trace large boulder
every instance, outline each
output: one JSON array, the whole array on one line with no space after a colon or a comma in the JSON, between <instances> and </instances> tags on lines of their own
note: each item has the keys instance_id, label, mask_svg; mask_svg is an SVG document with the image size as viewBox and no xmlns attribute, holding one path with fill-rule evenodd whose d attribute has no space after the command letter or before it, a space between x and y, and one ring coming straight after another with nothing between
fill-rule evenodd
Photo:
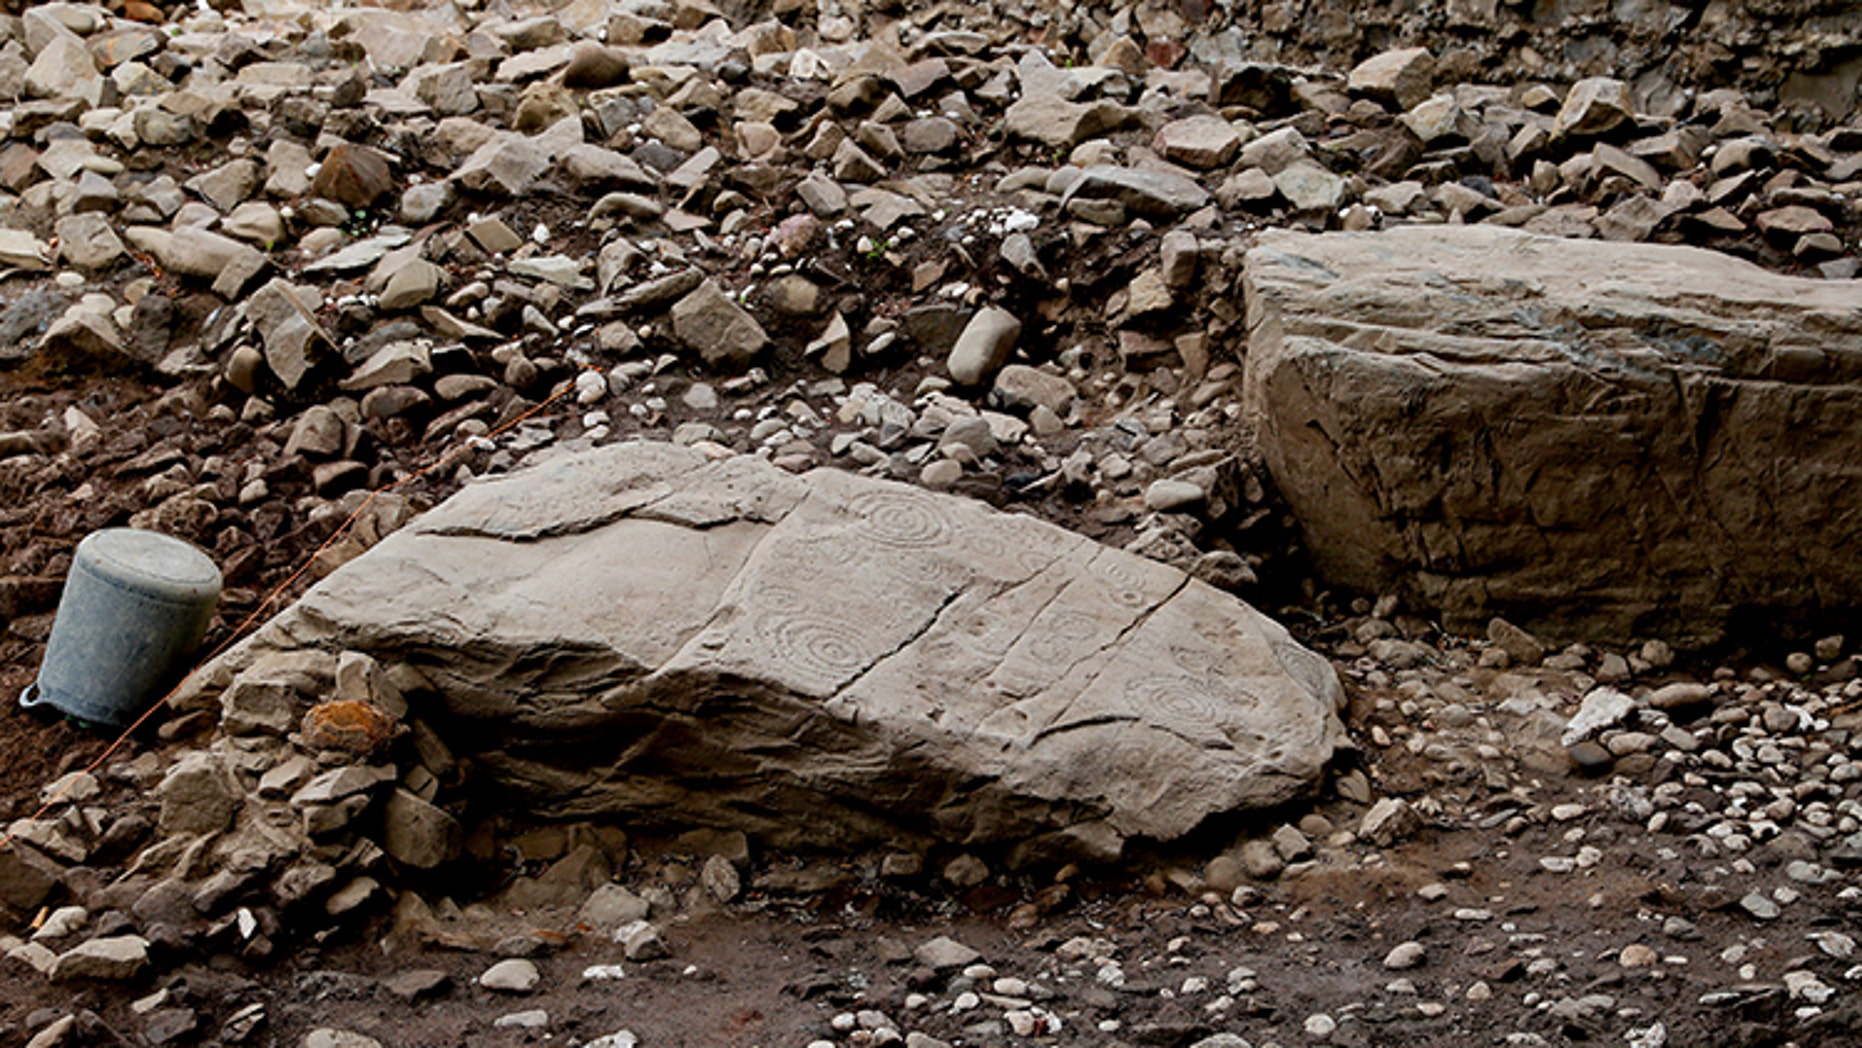
<instances>
[{"instance_id":1,"label":"large boulder","mask_svg":"<svg viewBox=\"0 0 1862 1048\"><path fill-rule=\"evenodd\" d=\"M459 733L448 740L502 786L501 796L546 817L617 814L639 823L697 823L745 830L779 845L824 847L1032 841L1046 853L1116 856L1126 838L1176 839L1215 813L1280 804L1311 789L1342 738L1340 686L1330 666L1254 609L1173 569L974 502L824 468L796 477L752 456L717 460L672 444L629 443L555 457L507 477L474 484L321 582L266 632L226 658L249 662L254 644L356 650L421 671Z\"/></svg>"},{"instance_id":2,"label":"large boulder","mask_svg":"<svg viewBox=\"0 0 1862 1048\"><path fill-rule=\"evenodd\" d=\"M1862 589L1862 484L1855 479L1862 401L1862 283L1783 277L1722 254L1689 248L1538 237L1492 226L1413 227L1374 234L1262 233L1244 265L1250 334L1245 399L1267 463L1301 525L1321 573L1335 583L1441 610L1451 628L1475 630L1497 613L1548 636L1712 642L1736 615L1826 617L1854 610Z\"/></svg>"}]
</instances>

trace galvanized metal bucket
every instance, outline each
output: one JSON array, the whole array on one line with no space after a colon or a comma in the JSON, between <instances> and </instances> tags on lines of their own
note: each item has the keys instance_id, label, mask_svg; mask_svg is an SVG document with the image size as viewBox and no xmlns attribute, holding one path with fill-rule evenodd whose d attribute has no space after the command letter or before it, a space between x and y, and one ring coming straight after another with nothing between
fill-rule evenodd
<instances>
[{"instance_id":1,"label":"galvanized metal bucket","mask_svg":"<svg viewBox=\"0 0 1862 1048\"><path fill-rule=\"evenodd\" d=\"M91 533L77 546L37 679L21 696L21 706L48 705L80 720L111 726L124 725L175 681L199 643L214 612L222 587L221 573L205 553L181 539L144 529L114 528Z\"/></svg>"}]
</instances>

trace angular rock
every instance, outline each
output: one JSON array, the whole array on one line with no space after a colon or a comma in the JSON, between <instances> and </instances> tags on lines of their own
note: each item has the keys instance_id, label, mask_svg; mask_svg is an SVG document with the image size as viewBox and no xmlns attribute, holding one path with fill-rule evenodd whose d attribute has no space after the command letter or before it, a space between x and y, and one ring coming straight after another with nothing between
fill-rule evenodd
<instances>
[{"instance_id":1,"label":"angular rock","mask_svg":"<svg viewBox=\"0 0 1862 1048\"><path fill-rule=\"evenodd\" d=\"M597 189L617 188L622 189L649 190L657 188L657 181L650 176L632 159L615 151L592 145L583 144L569 148L561 159L563 173L575 184L584 188Z\"/></svg>"},{"instance_id":2,"label":"angular rock","mask_svg":"<svg viewBox=\"0 0 1862 1048\"><path fill-rule=\"evenodd\" d=\"M402 194L398 210L399 218L405 223L418 226L432 221L454 202L455 194L451 181L418 184L410 187Z\"/></svg>"},{"instance_id":3,"label":"angular rock","mask_svg":"<svg viewBox=\"0 0 1862 1048\"><path fill-rule=\"evenodd\" d=\"M1249 142L1239 152L1239 162L1243 167L1260 169L1270 176L1276 175L1294 163L1309 159L1311 155L1310 145L1295 127L1287 126Z\"/></svg>"},{"instance_id":4,"label":"angular rock","mask_svg":"<svg viewBox=\"0 0 1862 1048\"><path fill-rule=\"evenodd\" d=\"M1006 128L1012 136L1036 141L1055 148L1067 148L1089 139L1123 129L1136 119L1136 111L1109 101L1085 103L1072 102L1058 96L1045 94L1029 94L1012 104L1005 114Z\"/></svg>"},{"instance_id":5,"label":"angular rock","mask_svg":"<svg viewBox=\"0 0 1862 1048\"><path fill-rule=\"evenodd\" d=\"M533 139L520 134L505 132L495 136L472 153L453 174L453 181L467 190L494 196L519 197L526 195L549 168L551 154Z\"/></svg>"},{"instance_id":6,"label":"angular rock","mask_svg":"<svg viewBox=\"0 0 1862 1048\"><path fill-rule=\"evenodd\" d=\"M446 273L441 268L422 259L413 259L395 271L384 287L380 297L380 307L387 311L407 310L430 301L438 292Z\"/></svg>"},{"instance_id":7,"label":"angular rock","mask_svg":"<svg viewBox=\"0 0 1862 1048\"><path fill-rule=\"evenodd\" d=\"M263 256L252 246L200 228L183 226L172 231L139 226L130 228L124 233L130 245L153 254L164 269L180 274L214 280L228 270L253 268L254 263L263 264Z\"/></svg>"},{"instance_id":8,"label":"angular rock","mask_svg":"<svg viewBox=\"0 0 1862 1048\"><path fill-rule=\"evenodd\" d=\"M37 271L51 268L52 252L50 246L38 240L30 231L17 229L0 229L0 265Z\"/></svg>"},{"instance_id":9,"label":"angular rock","mask_svg":"<svg viewBox=\"0 0 1862 1048\"><path fill-rule=\"evenodd\" d=\"M1393 103L1401 110L1409 110L1427 98L1432 90L1435 65L1433 56L1428 49L1420 47L1388 51L1372 57L1353 68L1347 79L1347 90L1382 102Z\"/></svg>"},{"instance_id":10,"label":"angular rock","mask_svg":"<svg viewBox=\"0 0 1862 1048\"><path fill-rule=\"evenodd\" d=\"M1313 162L1300 161L1285 168L1273 177L1274 187L1295 212L1312 213L1333 211L1340 207L1346 199L1347 187L1345 180Z\"/></svg>"},{"instance_id":11,"label":"angular rock","mask_svg":"<svg viewBox=\"0 0 1862 1048\"><path fill-rule=\"evenodd\" d=\"M1600 135L1612 130L1634 116L1634 107L1628 86L1622 81L1606 77L1592 77L1578 81L1569 91L1554 121L1552 132L1553 138Z\"/></svg>"},{"instance_id":12,"label":"angular rock","mask_svg":"<svg viewBox=\"0 0 1862 1048\"><path fill-rule=\"evenodd\" d=\"M1210 202L1210 195L1194 181L1177 174L1104 165L1094 165L1084 169L1063 195L1062 206L1075 199L1107 199L1116 201L1133 214L1156 218L1170 219L1205 206Z\"/></svg>"},{"instance_id":13,"label":"angular rock","mask_svg":"<svg viewBox=\"0 0 1862 1048\"><path fill-rule=\"evenodd\" d=\"M525 90L511 118L511 127L522 134L535 135L566 119L576 119L578 111L575 101L562 86L546 81L538 81ZM672 112L662 108L654 112Z\"/></svg>"},{"instance_id":14,"label":"angular rock","mask_svg":"<svg viewBox=\"0 0 1862 1048\"><path fill-rule=\"evenodd\" d=\"M962 140L962 128L954 121L944 117L928 117L909 121L902 129L900 135L903 147L909 153L917 155L953 152Z\"/></svg>"},{"instance_id":15,"label":"angular rock","mask_svg":"<svg viewBox=\"0 0 1862 1048\"><path fill-rule=\"evenodd\" d=\"M244 307L263 339L265 360L271 371L287 389L295 389L321 356L334 342L315 317L313 303L320 303L320 295L313 289L295 286L281 279L275 279L254 293Z\"/></svg>"},{"instance_id":16,"label":"angular rock","mask_svg":"<svg viewBox=\"0 0 1862 1048\"><path fill-rule=\"evenodd\" d=\"M344 421L336 411L325 405L313 405L298 418L283 449L285 455L309 455L320 458L334 458L343 450L346 438Z\"/></svg>"},{"instance_id":17,"label":"angular rock","mask_svg":"<svg viewBox=\"0 0 1862 1048\"><path fill-rule=\"evenodd\" d=\"M1166 123L1154 137L1153 148L1167 159L1199 169L1206 170L1227 164L1242 146L1241 136L1229 122L1211 114L1201 114Z\"/></svg>"},{"instance_id":18,"label":"angular rock","mask_svg":"<svg viewBox=\"0 0 1862 1048\"><path fill-rule=\"evenodd\" d=\"M1604 240L1632 243L1645 241L1674 210L1670 206L1643 196L1632 196L1624 199L1593 221L1599 234Z\"/></svg>"},{"instance_id":19,"label":"angular rock","mask_svg":"<svg viewBox=\"0 0 1862 1048\"><path fill-rule=\"evenodd\" d=\"M1178 290L1185 290L1192 286L1200 260L1199 256L1200 246L1194 233L1185 229L1176 229L1165 234L1159 245L1159 271L1165 286Z\"/></svg>"},{"instance_id":20,"label":"angular rock","mask_svg":"<svg viewBox=\"0 0 1862 1048\"><path fill-rule=\"evenodd\" d=\"M1030 409L1037 406L1044 407L1058 415L1065 416L1077 395L1074 386L1067 378L1025 365L1012 364L1005 367L996 375L992 389L992 399L1001 406L1013 409Z\"/></svg>"},{"instance_id":21,"label":"angular rock","mask_svg":"<svg viewBox=\"0 0 1862 1048\"><path fill-rule=\"evenodd\" d=\"M327 804L369 792L394 779L392 767L350 765L333 769L318 775L291 796L292 807Z\"/></svg>"},{"instance_id":22,"label":"angular rock","mask_svg":"<svg viewBox=\"0 0 1862 1048\"><path fill-rule=\"evenodd\" d=\"M440 116L455 116L470 113L478 108L479 103L470 66L464 62L420 67L411 74L402 87L411 87L413 94Z\"/></svg>"},{"instance_id":23,"label":"angular rock","mask_svg":"<svg viewBox=\"0 0 1862 1048\"><path fill-rule=\"evenodd\" d=\"M162 834L213 834L225 829L243 802L243 796L217 758L205 752L192 752L183 757L170 769L157 790L161 802L159 824Z\"/></svg>"},{"instance_id":24,"label":"angular rock","mask_svg":"<svg viewBox=\"0 0 1862 1048\"><path fill-rule=\"evenodd\" d=\"M127 345L111 314L112 302L107 295L88 296L73 305L47 329L40 351L48 357L68 361L86 361L113 364L135 359L127 350Z\"/></svg>"},{"instance_id":25,"label":"angular rock","mask_svg":"<svg viewBox=\"0 0 1862 1048\"><path fill-rule=\"evenodd\" d=\"M251 196L259 184L259 167L251 160L237 159L188 180L184 187L195 192L222 213L228 212Z\"/></svg>"},{"instance_id":26,"label":"angular rock","mask_svg":"<svg viewBox=\"0 0 1862 1048\"><path fill-rule=\"evenodd\" d=\"M286 232L281 213L271 204L258 201L249 201L236 207L221 223L221 228L232 236L268 250L284 241Z\"/></svg>"},{"instance_id":27,"label":"angular rock","mask_svg":"<svg viewBox=\"0 0 1862 1048\"><path fill-rule=\"evenodd\" d=\"M384 834L382 840L383 847L396 861L420 869L432 869L457 857L463 840L463 829L450 814L403 789L397 789L390 797L383 811Z\"/></svg>"},{"instance_id":28,"label":"angular rock","mask_svg":"<svg viewBox=\"0 0 1862 1048\"><path fill-rule=\"evenodd\" d=\"M82 212L60 219L56 226L60 257L77 268L94 272L106 269L125 256L125 247L105 216L97 212Z\"/></svg>"},{"instance_id":29,"label":"angular rock","mask_svg":"<svg viewBox=\"0 0 1862 1048\"><path fill-rule=\"evenodd\" d=\"M91 52L77 36L67 32L54 36L39 53L25 73L24 84L27 94L32 97L57 99L77 97L96 104L99 99L102 81Z\"/></svg>"},{"instance_id":30,"label":"angular rock","mask_svg":"<svg viewBox=\"0 0 1862 1048\"><path fill-rule=\"evenodd\" d=\"M59 866L39 852L16 841L0 849L0 904L18 912L29 912L40 906L60 884Z\"/></svg>"},{"instance_id":31,"label":"angular rock","mask_svg":"<svg viewBox=\"0 0 1862 1048\"><path fill-rule=\"evenodd\" d=\"M286 139L277 139L267 148L264 190L269 196L288 199L310 194L313 181L309 173L314 162L311 152L303 145Z\"/></svg>"},{"instance_id":32,"label":"angular rock","mask_svg":"<svg viewBox=\"0 0 1862 1048\"><path fill-rule=\"evenodd\" d=\"M638 920L615 930L612 938L623 945L623 955L630 961L649 961L668 957L670 952L658 929L648 921Z\"/></svg>"},{"instance_id":33,"label":"angular rock","mask_svg":"<svg viewBox=\"0 0 1862 1048\"><path fill-rule=\"evenodd\" d=\"M1862 565L1844 552L1862 541L1862 490L1847 481L1862 388L1843 346L1862 345L1862 284L1788 278L1717 253L1688 248L1543 238L1490 226L1399 228L1379 234L1264 233L1244 267L1250 339L1244 397L1268 463L1328 580L1366 592L1399 593L1410 606L1441 609L1451 629L1478 633L1497 614L1550 638L1654 636L1697 643L1712 640L1735 613L1819 616L1855 606Z\"/></svg>"},{"instance_id":34,"label":"angular rock","mask_svg":"<svg viewBox=\"0 0 1862 1048\"><path fill-rule=\"evenodd\" d=\"M607 884L598 888L590 895L577 912L578 919L599 928L617 927L643 920L649 915L651 907L648 902L619 884Z\"/></svg>"},{"instance_id":35,"label":"angular rock","mask_svg":"<svg viewBox=\"0 0 1862 1048\"><path fill-rule=\"evenodd\" d=\"M726 903L735 899L741 890L741 879L734 865L723 856L713 855L706 862L701 871L701 883L715 900Z\"/></svg>"},{"instance_id":36,"label":"angular rock","mask_svg":"<svg viewBox=\"0 0 1862 1048\"><path fill-rule=\"evenodd\" d=\"M1386 797L1378 800L1363 816L1356 835L1378 847L1387 847L1412 835L1422 827L1421 817L1411 805L1401 799Z\"/></svg>"},{"instance_id":37,"label":"angular rock","mask_svg":"<svg viewBox=\"0 0 1862 1048\"><path fill-rule=\"evenodd\" d=\"M352 209L367 209L394 190L392 171L386 159L379 153L366 147L341 142L331 149L324 158L311 190L316 196L341 203Z\"/></svg>"},{"instance_id":38,"label":"angular rock","mask_svg":"<svg viewBox=\"0 0 1862 1048\"><path fill-rule=\"evenodd\" d=\"M955 971L981 961L983 956L979 951L947 936L941 936L920 944L913 952L913 959L919 964L938 972Z\"/></svg>"},{"instance_id":39,"label":"angular rock","mask_svg":"<svg viewBox=\"0 0 1862 1048\"><path fill-rule=\"evenodd\" d=\"M1499 617L1495 617L1488 623L1487 634L1490 642L1505 651L1515 664L1527 667L1537 666L1547 655L1546 646L1529 632Z\"/></svg>"},{"instance_id":40,"label":"angular rock","mask_svg":"<svg viewBox=\"0 0 1862 1048\"><path fill-rule=\"evenodd\" d=\"M148 941L138 936L123 935L92 939L58 956L47 976L53 982L63 982L77 979L126 980L136 978L148 965Z\"/></svg>"},{"instance_id":41,"label":"angular rock","mask_svg":"<svg viewBox=\"0 0 1862 1048\"><path fill-rule=\"evenodd\" d=\"M1224 64L1213 73L1209 101L1218 106L1244 105L1270 117L1289 115L1292 82L1304 72L1293 67L1271 63L1242 61Z\"/></svg>"},{"instance_id":42,"label":"angular rock","mask_svg":"<svg viewBox=\"0 0 1862 1048\"><path fill-rule=\"evenodd\" d=\"M744 369L768 343L768 337L760 325L712 281L705 280L674 304L671 311L675 335L682 342L699 352L707 365L716 368Z\"/></svg>"},{"instance_id":43,"label":"angular rock","mask_svg":"<svg viewBox=\"0 0 1862 1048\"><path fill-rule=\"evenodd\" d=\"M1607 686L1594 689L1586 695L1578 711L1567 724L1560 741L1562 745L1569 747L1621 722L1633 712L1636 704L1630 696Z\"/></svg>"},{"instance_id":44,"label":"angular rock","mask_svg":"<svg viewBox=\"0 0 1862 1048\"><path fill-rule=\"evenodd\" d=\"M650 824L676 797L677 819L731 827L776 843L1003 841L1051 834L1053 850L1116 857L1126 836L1174 840L1217 812L1278 804L1311 789L1343 733L1336 712L1342 693L1329 665L1248 606L1166 566L1105 547L1033 519L832 469L794 476L750 455L721 461L675 445L621 442L473 485L322 581L263 636L315 639L422 669L451 717L499 727L450 740L512 801L548 817L617 812ZM264 650L252 639L223 657L247 659Z\"/></svg>"},{"instance_id":45,"label":"angular rock","mask_svg":"<svg viewBox=\"0 0 1862 1048\"><path fill-rule=\"evenodd\" d=\"M279 682L270 682L237 680L221 696L221 728L229 735L238 736L264 734L283 736L295 723L297 698L295 690Z\"/></svg>"},{"instance_id":46,"label":"angular rock","mask_svg":"<svg viewBox=\"0 0 1862 1048\"><path fill-rule=\"evenodd\" d=\"M887 168L862 149L851 139L846 139L841 142L832 159L834 177L840 181L861 184L877 182L885 178L889 173Z\"/></svg>"},{"instance_id":47,"label":"angular rock","mask_svg":"<svg viewBox=\"0 0 1862 1048\"><path fill-rule=\"evenodd\" d=\"M1421 102L1400 117L1400 122L1425 144L1435 146L1444 139L1469 137L1479 125L1448 95L1436 95Z\"/></svg>"}]
</instances>

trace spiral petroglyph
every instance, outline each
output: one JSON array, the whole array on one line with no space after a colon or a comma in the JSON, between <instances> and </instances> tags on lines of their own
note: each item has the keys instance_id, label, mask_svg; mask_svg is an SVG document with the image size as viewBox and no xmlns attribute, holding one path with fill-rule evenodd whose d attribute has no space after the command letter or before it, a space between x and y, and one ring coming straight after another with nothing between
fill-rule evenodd
<instances>
[{"instance_id":1,"label":"spiral petroglyph","mask_svg":"<svg viewBox=\"0 0 1862 1048\"><path fill-rule=\"evenodd\" d=\"M1082 611L1060 611L1048 615L1041 620L1038 632L1030 637L1026 650L1031 657L1044 663L1055 665L1070 663L1086 653L1087 644L1100 634L1104 627L1100 618Z\"/></svg>"},{"instance_id":2,"label":"spiral petroglyph","mask_svg":"<svg viewBox=\"0 0 1862 1048\"><path fill-rule=\"evenodd\" d=\"M1114 602L1126 608L1137 609L1150 606L1156 602L1146 591L1145 578L1137 564L1101 557L1093 561L1093 575L1105 586L1105 595Z\"/></svg>"},{"instance_id":3,"label":"spiral petroglyph","mask_svg":"<svg viewBox=\"0 0 1862 1048\"><path fill-rule=\"evenodd\" d=\"M861 537L887 547L906 550L928 550L950 544L954 529L948 512L927 497L907 491L887 491L867 492L849 501L848 508L858 522L856 531Z\"/></svg>"},{"instance_id":4,"label":"spiral petroglyph","mask_svg":"<svg viewBox=\"0 0 1862 1048\"><path fill-rule=\"evenodd\" d=\"M859 626L801 613L765 619L759 622L759 632L769 643L771 652L782 665L803 675L812 681L833 685L866 668L872 660L865 638Z\"/></svg>"},{"instance_id":5,"label":"spiral petroglyph","mask_svg":"<svg viewBox=\"0 0 1862 1048\"><path fill-rule=\"evenodd\" d=\"M1155 675L1134 680L1124 689L1127 698L1165 726L1230 739L1243 720L1258 708L1259 700L1246 690L1231 685L1184 675Z\"/></svg>"}]
</instances>

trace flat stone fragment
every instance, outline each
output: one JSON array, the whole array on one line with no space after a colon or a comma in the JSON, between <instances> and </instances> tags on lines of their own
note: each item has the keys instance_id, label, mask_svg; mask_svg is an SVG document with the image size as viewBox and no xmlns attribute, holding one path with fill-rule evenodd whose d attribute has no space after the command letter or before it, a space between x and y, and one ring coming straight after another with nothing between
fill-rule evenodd
<instances>
[{"instance_id":1,"label":"flat stone fragment","mask_svg":"<svg viewBox=\"0 0 1862 1048\"><path fill-rule=\"evenodd\" d=\"M1159 129L1154 140L1154 147L1164 158L1204 170L1222 166L1232 160L1242 143L1240 135L1229 122L1211 114L1200 114L1170 122Z\"/></svg>"},{"instance_id":2,"label":"flat stone fragment","mask_svg":"<svg viewBox=\"0 0 1862 1048\"><path fill-rule=\"evenodd\" d=\"M381 1042L368 1036L351 1031L334 1028L317 1028L306 1033L300 1044L300 1048L381 1048Z\"/></svg>"},{"instance_id":3,"label":"flat stone fragment","mask_svg":"<svg viewBox=\"0 0 1862 1048\"><path fill-rule=\"evenodd\" d=\"M0 265L37 271L51 268L52 249L25 230L9 229L0 229Z\"/></svg>"},{"instance_id":4,"label":"flat stone fragment","mask_svg":"<svg viewBox=\"0 0 1862 1048\"><path fill-rule=\"evenodd\" d=\"M1062 207L1074 199L1108 199L1116 201L1131 213L1156 218L1172 218L1208 205L1210 194L1194 181L1176 174L1106 165L1094 165L1084 169L1063 194Z\"/></svg>"},{"instance_id":5,"label":"flat stone fragment","mask_svg":"<svg viewBox=\"0 0 1862 1048\"><path fill-rule=\"evenodd\" d=\"M132 227L124 234L130 245L153 254L164 269L185 275L213 279L228 269L249 264L249 260L261 257L259 252L251 246L206 230L192 227L182 227L172 231L143 227Z\"/></svg>"},{"instance_id":6,"label":"flat stone fragment","mask_svg":"<svg viewBox=\"0 0 1862 1048\"><path fill-rule=\"evenodd\" d=\"M1133 121L1135 111L1109 101L1076 103L1054 95L1030 94L1011 105L1005 113L1005 126L1011 136L1036 141L1055 148L1070 147L1088 139L1122 129Z\"/></svg>"},{"instance_id":7,"label":"flat stone fragment","mask_svg":"<svg viewBox=\"0 0 1862 1048\"><path fill-rule=\"evenodd\" d=\"M519 197L527 194L535 183L549 168L550 154L533 140L519 134L504 132L495 136L480 147L457 168L452 179L468 190L494 196Z\"/></svg>"},{"instance_id":8,"label":"flat stone fragment","mask_svg":"<svg viewBox=\"0 0 1862 1048\"><path fill-rule=\"evenodd\" d=\"M1329 665L1249 606L1172 568L976 502L824 468L797 477L750 455L715 462L699 451L662 443L622 443L565 455L467 489L327 578L265 635L412 664L433 682L452 718L496 727L454 741L510 799L549 819L622 812L646 825L658 816L736 829L774 843L850 846L1035 839L1081 855L1117 856L1126 838L1176 839L1218 812L1280 804L1311 789L1342 736L1339 683ZM222 656L240 665L266 650L255 639Z\"/></svg>"},{"instance_id":9,"label":"flat stone fragment","mask_svg":"<svg viewBox=\"0 0 1862 1048\"><path fill-rule=\"evenodd\" d=\"M913 952L913 958L920 964L935 971L947 971L956 970L981 961L983 955L975 949L946 936L941 936L919 945Z\"/></svg>"},{"instance_id":10,"label":"flat stone fragment","mask_svg":"<svg viewBox=\"0 0 1862 1048\"><path fill-rule=\"evenodd\" d=\"M1287 167L1273 177L1275 188L1296 212L1328 212L1342 205L1346 197L1347 187L1343 179L1314 163L1303 160Z\"/></svg>"},{"instance_id":11,"label":"flat stone fragment","mask_svg":"<svg viewBox=\"0 0 1862 1048\"><path fill-rule=\"evenodd\" d=\"M1847 553L1862 541L1862 490L1852 483L1856 413L1862 405L1854 359L1862 348L1862 283L1785 277L1716 252L1675 246L1564 240L1487 226L1400 227L1381 234L1263 233L1246 260L1244 281L1251 332L1244 398L1270 469L1297 516L1321 573L1331 582L1369 592L1398 593L1413 606L1441 609L1449 629L1476 634L1497 614L1550 640L1611 635L1710 643L1737 613L1830 615L1855 606L1862 565Z\"/></svg>"},{"instance_id":12,"label":"flat stone fragment","mask_svg":"<svg viewBox=\"0 0 1862 1048\"><path fill-rule=\"evenodd\" d=\"M139 936L124 935L90 940L58 956L47 976L52 982L61 982L78 979L126 980L138 976L148 966L148 942Z\"/></svg>"}]
</instances>

